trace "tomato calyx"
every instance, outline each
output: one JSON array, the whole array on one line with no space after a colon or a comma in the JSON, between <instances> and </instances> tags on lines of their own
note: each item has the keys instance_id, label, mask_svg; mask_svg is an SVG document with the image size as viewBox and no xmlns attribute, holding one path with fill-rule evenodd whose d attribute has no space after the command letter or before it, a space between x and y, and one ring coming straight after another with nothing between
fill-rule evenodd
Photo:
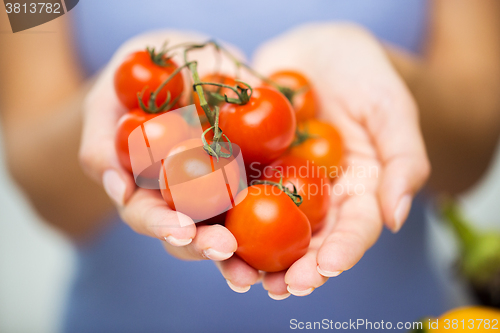
<instances>
[{"instance_id":1,"label":"tomato calyx","mask_svg":"<svg viewBox=\"0 0 500 333\"><path fill-rule=\"evenodd\" d=\"M312 138L316 138L319 136L309 133L309 131L307 125L306 125L302 131L298 128L296 129L295 138L291 145L292 148L301 144L307 140Z\"/></svg>"},{"instance_id":2,"label":"tomato calyx","mask_svg":"<svg viewBox=\"0 0 500 333\"><path fill-rule=\"evenodd\" d=\"M182 93L178 95L175 99L171 100L171 95L169 90L167 93L167 97L164 103L159 106L156 105L156 101L157 97L160 92L175 76L179 74L182 69L189 66L191 63L186 63L179 67L169 75L169 76L153 93L149 96L148 105L146 106L143 101L143 96L144 92L147 87L144 87L143 91L137 93L138 100L139 106L143 111L150 114L154 114L170 110L178 101L182 95Z\"/></svg>"},{"instance_id":3,"label":"tomato calyx","mask_svg":"<svg viewBox=\"0 0 500 333\"><path fill-rule=\"evenodd\" d=\"M223 97L220 93L214 92L208 92L209 96L217 100L219 105L222 101L223 102L234 104L243 105L248 103L252 95L253 91L252 87L248 84L240 80L235 80L236 82L241 83L244 87L238 84L236 86L232 86L220 83L210 82L200 82L193 84L193 89L196 93L196 86L210 85L215 86L222 88L226 88L230 89L235 92L238 98L229 98L225 93Z\"/></svg>"},{"instance_id":4,"label":"tomato calyx","mask_svg":"<svg viewBox=\"0 0 500 333\"><path fill-rule=\"evenodd\" d=\"M297 188L294 184L290 182L290 183L293 187L293 192L287 187L283 185L283 176L280 170L274 168L270 170L274 170L280 173L280 179L279 183L274 182L272 181L264 180L260 180L252 181L252 185L269 185L277 187L287 195L290 197L290 198L295 204L298 207L302 204L303 200L302 196L298 194Z\"/></svg>"},{"instance_id":5,"label":"tomato calyx","mask_svg":"<svg viewBox=\"0 0 500 333\"><path fill-rule=\"evenodd\" d=\"M295 95L300 94L307 92L310 88L308 85L303 86L297 89L292 89L292 88L280 85L273 81L269 79L268 79L266 83L270 84L280 91L290 102L293 106L293 100Z\"/></svg>"},{"instance_id":6,"label":"tomato calyx","mask_svg":"<svg viewBox=\"0 0 500 333\"><path fill-rule=\"evenodd\" d=\"M154 47L146 47L146 50L150 56L152 62L161 67L167 67L172 65L167 61L171 58L171 56L167 56L168 52L166 48L166 41L158 53Z\"/></svg>"}]
</instances>

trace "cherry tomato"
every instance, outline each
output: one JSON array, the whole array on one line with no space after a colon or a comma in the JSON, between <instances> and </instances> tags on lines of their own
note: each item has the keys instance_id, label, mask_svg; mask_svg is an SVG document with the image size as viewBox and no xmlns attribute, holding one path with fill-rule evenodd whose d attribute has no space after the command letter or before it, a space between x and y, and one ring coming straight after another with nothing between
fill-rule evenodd
<instances>
[{"instance_id":1,"label":"cherry tomato","mask_svg":"<svg viewBox=\"0 0 500 333\"><path fill-rule=\"evenodd\" d=\"M337 175L343 153L342 140L337 130L329 123L314 119L311 119L303 123L299 124L299 131L303 133L306 132L311 136L301 143L292 147L289 152L290 155L300 157L313 162L315 166L322 167L321 169L325 171L330 179L334 179Z\"/></svg>"},{"instance_id":2,"label":"cherry tomato","mask_svg":"<svg viewBox=\"0 0 500 333\"><path fill-rule=\"evenodd\" d=\"M235 237L238 244L236 254L256 269L268 272L277 272L288 268L297 260L306 254L311 238L311 230L309 222L306 216L295 204L289 196L275 186L269 185L253 185L248 188L248 194L245 190L238 194L235 200L238 204L232 209L228 211L225 224Z\"/></svg>"},{"instance_id":3,"label":"cherry tomato","mask_svg":"<svg viewBox=\"0 0 500 333\"><path fill-rule=\"evenodd\" d=\"M206 220L222 213L233 205L234 199L232 195L237 193L239 182L239 172L238 165L233 157L217 159L211 156L204 150L201 139L189 139L173 147L168 155L164 160L162 169L160 173L160 185L162 196L171 209L184 213L196 221Z\"/></svg>"},{"instance_id":4,"label":"cherry tomato","mask_svg":"<svg viewBox=\"0 0 500 333\"><path fill-rule=\"evenodd\" d=\"M118 156L119 161L123 167L132 173L131 161L129 151L129 137L133 130L144 124L144 128L147 134L148 142L150 147L154 147L156 153L162 151L166 153L176 144L189 138L189 126L186 122L180 115L173 113L169 113L168 122L164 121L151 123L146 123L150 120L165 113L155 114L149 114L140 109L134 109L121 117L119 121L115 139L115 146ZM148 160L141 164L150 164L150 156L142 156Z\"/></svg>"},{"instance_id":5,"label":"cherry tomato","mask_svg":"<svg viewBox=\"0 0 500 333\"><path fill-rule=\"evenodd\" d=\"M273 162L263 170L262 180L267 180L275 182L279 182L281 177L283 177L283 184L293 191L293 184L296 188L298 193L302 197L303 201L299 209L304 212L310 222L313 233L318 230L323 226L330 204L330 188L329 180L324 172L316 167L309 161L302 158L288 155L284 156Z\"/></svg>"},{"instance_id":6,"label":"cherry tomato","mask_svg":"<svg viewBox=\"0 0 500 333\"><path fill-rule=\"evenodd\" d=\"M137 94L144 91L142 100L147 107L148 105L149 97L178 67L176 63L172 60L164 57L162 61L162 65L154 62L148 51L139 51L129 55L115 72L114 80L115 90L118 97L124 106L130 110L139 107ZM167 92L170 92L171 98L171 102L183 92L184 84L182 74L178 73L165 86L158 94L156 100L156 105L159 106L166 101L167 96Z\"/></svg>"},{"instance_id":7,"label":"cherry tomato","mask_svg":"<svg viewBox=\"0 0 500 333\"><path fill-rule=\"evenodd\" d=\"M315 117L319 109L319 103L315 91L306 77L299 72L292 70L282 70L274 73L269 76L269 79L284 87L297 91L292 98L292 104L296 114L297 122L301 122Z\"/></svg>"},{"instance_id":8,"label":"cherry tomato","mask_svg":"<svg viewBox=\"0 0 500 333\"><path fill-rule=\"evenodd\" d=\"M295 114L291 105L284 95L272 88L264 87L258 87L253 89L253 93L248 103L241 105L226 103L220 108L220 127L231 142L237 144L241 149L245 163L250 164L254 162L262 164L267 164L283 154L293 141L296 128L296 123Z\"/></svg>"}]
</instances>

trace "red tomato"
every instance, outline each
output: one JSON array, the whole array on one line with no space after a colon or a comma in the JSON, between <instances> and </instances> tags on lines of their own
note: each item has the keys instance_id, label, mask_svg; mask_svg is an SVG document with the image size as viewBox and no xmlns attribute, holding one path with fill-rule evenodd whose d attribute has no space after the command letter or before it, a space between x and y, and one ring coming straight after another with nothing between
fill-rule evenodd
<instances>
[{"instance_id":1,"label":"red tomato","mask_svg":"<svg viewBox=\"0 0 500 333\"><path fill-rule=\"evenodd\" d=\"M150 94L156 90L178 67L174 60L163 58L164 65L159 65L153 61L148 51L139 51L129 55L115 72L114 82L116 94L125 107L130 110L139 107L137 93L144 90L143 99L144 104L148 106ZM171 102L183 92L184 84L182 74L178 73L165 86L156 97L156 105L159 106L166 101L168 91L170 92L171 98Z\"/></svg>"},{"instance_id":2,"label":"red tomato","mask_svg":"<svg viewBox=\"0 0 500 333\"><path fill-rule=\"evenodd\" d=\"M253 89L253 93L248 103L244 105L225 103L220 110L220 127L231 142L237 144L241 149L245 163L250 165L254 162L262 164L267 164L283 154L293 141L296 128L296 123L295 114L291 105L284 95L272 88L264 87L258 87Z\"/></svg>"},{"instance_id":3,"label":"red tomato","mask_svg":"<svg viewBox=\"0 0 500 333\"><path fill-rule=\"evenodd\" d=\"M298 92L293 95L292 102L293 107L296 113L297 122L304 121L315 117L319 108L319 103L315 91L306 77L299 72L292 70L282 70L274 73L269 76L269 79L284 87L289 88Z\"/></svg>"},{"instance_id":4,"label":"red tomato","mask_svg":"<svg viewBox=\"0 0 500 333\"><path fill-rule=\"evenodd\" d=\"M148 142L150 147L154 147L156 152L158 150L167 152L176 144L189 138L190 127L180 115L173 113L169 113L169 121L156 122L153 124L146 124L144 128L147 134ZM134 109L121 117L119 121L115 141L115 145L119 160L122 166L132 173L131 159L129 153L129 137L133 130L152 119L165 113L155 114L149 114L139 109ZM143 157L149 160L144 163L149 165L150 161L149 155Z\"/></svg>"},{"instance_id":5,"label":"red tomato","mask_svg":"<svg viewBox=\"0 0 500 333\"><path fill-rule=\"evenodd\" d=\"M256 269L268 272L277 272L288 268L297 260L306 254L311 238L311 230L309 222L306 216L295 204L290 197L275 186L269 185L255 185L249 186L247 196L243 190L236 198L237 206L228 211L225 224L235 237L238 244L236 254Z\"/></svg>"},{"instance_id":6,"label":"red tomato","mask_svg":"<svg viewBox=\"0 0 500 333\"><path fill-rule=\"evenodd\" d=\"M162 169L160 173L160 186L162 195L170 208L186 214L194 220L199 221L206 220L222 213L230 207L234 201L232 194L237 194L239 182L239 172L238 165L233 157L217 159L211 156L204 150L201 139L189 139L172 148L169 154L164 160ZM228 182L226 185L225 178Z\"/></svg>"},{"instance_id":7,"label":"red tomato","mask_svg":"<svg viewBox=\"0 0 500 333\"><path fill-rule=\"evenodd\" d=\"M340 135L334 126L326 122L314 119L311 119L299 125L299 132L307 131L312 136L296 146L290 148L289 155L300 157L315 163L314 165L324 170L330 179L334 179L337 175L343 153L342 140Z\"/></svg>"},{"instance_id":8,"label":"red tomato","mask_svg":"<svg viewBox=\"0 0 500 333\"><path fill-rule=\"evenodd\" d=\"M299 209L304 212L310 222L313 233L318 230L323 226L330 204L330 187L329 180L323 170L317 168L309 161L302 158L288 155L284 156L273 162L263 170L262 180L267 180L277 182L283 177L283 185L288 187L292 192L294 184L298 193L302 197L303 201Z\"/></svg>"}]
</instances>

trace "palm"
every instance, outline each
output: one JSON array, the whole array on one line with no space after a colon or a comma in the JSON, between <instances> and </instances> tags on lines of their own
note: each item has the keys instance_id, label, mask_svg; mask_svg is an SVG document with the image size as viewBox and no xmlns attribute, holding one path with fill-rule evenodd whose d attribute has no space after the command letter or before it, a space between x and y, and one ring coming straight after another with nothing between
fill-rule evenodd
<instances>
[{"instance_id":1,"label":"palm","mask_svg":"<svg viewBox=\"0 0 500 333\"><path fill-rule=\"evenodd\" d=\"M379 237L384 223L394 231L398 231L409 211L412 195L420 188L427 177L429 168L418 124L416 108L408 92L386 58L380 46L369 36L357 29L342 27L333 30L331 26L313 26L294 31L263 46L257 53L255 64L258 70L265 73L284 68L295 68L309 76L317 91L323 108L321 117L334 123L341 133L344 141L344 163L334 184L330 213L324 227L313 236L307 254L296 262L286 271L275 273L266 273L263 278L263 286L274 298L282 298L291 293L298 296L307 295L326 281L328 277L335 276L355 265ZM218 264L224 275L234 285L243 286L252 284L259 274L240 259L235 257Z\"/></svg>"},{"instance_id":2,"label":"palm","mask_svg":"<svg viewBox=\"0 0 500 333\"><path fill-rule=\"evenodd\" d=\"M338 120L337 125L341 130L345 144L344 165L339 170L339 176L331 189L332 197L331 208L324 227L313 235L307 254L292 265L288 270L276 273L266 273L263 278L264 287L275 297L287 294L288 290L295 295L307 295L315 288L320 286L327 280L325 276L335 276L352 267L361 258L364 253L377 239L382 229L383 224L377 196L381 163L377 156L377 152L367 132L361 124L352 118L351 111L339 109L333 116ZM259 273L236 256L219 264L220 268L233 285L243 286L252 284ZM317 269L318 265L322 271L322 276Z\"/></svg>"}]
</instances>

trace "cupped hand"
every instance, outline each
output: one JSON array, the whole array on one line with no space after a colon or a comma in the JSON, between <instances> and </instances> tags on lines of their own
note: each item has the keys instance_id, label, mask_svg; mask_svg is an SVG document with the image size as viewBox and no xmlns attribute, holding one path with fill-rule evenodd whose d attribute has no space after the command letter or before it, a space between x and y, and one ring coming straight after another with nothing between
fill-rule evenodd
<instances>
[{"instance_id":1,"label":"cupped hand","mask_svg":"<svg viewBox=\"0 0 500 333\"><path fill-rule=\"evenodd\" d=\"M278 69L295 69L308 76L318 93L322 108L321 118L332 122L341 133L344 143L344 162L332 189L331 209L324 228L313 235L307 254L296 262L286 271L263 274L263 286L275 300L284 299L290 295L305 296L326 282L329 277L335 277L354 266L379 237L384 225L394 232L399 231L408 215L413 197L426 181L430 168L419 127L417 108L409 92L400 78L392 67L381 46L369 33L355 26L342 24L309 24L295 29L265 44L257 51L254 63L255 70L267 75ZM232 289L238 292L246 291L259 280L261 274L236 256L217 264Z\"/></svg>"},{"instance_id":2,"label":"cupped hand","mask_svg":"<svg viewBox=\"0 0 500 333\"><path fill-rule=\"evenodd\" d=\"M197 260L203 259L224 260L232 256L237 246L234 236L225 228L219 225L196 226L192 219L185 215L171 210L161 196L159 190L150 190L136 187L133 176L120 165L114 145L118 119L128 111L120 104L114 90L113 77L116 69L127 55L135 51L144 50L146 46L160 48L167 40L169 46L185 43L204 43L208 37L175 31L160 31L138 36L127 42L119 49L99 76L87 98L84 107L84 127L79 156L82 167L88 176L101 185L115 204L122 218L134 231L163 241L167 250L173 255L182 259ZM222 73L234 74L234 64L223 55L218 59L214 55L214 49L207 48L202 50L195 50L190 53L190 60L199 60L198 68L201 76L218 67ZM179 65L183 64L182 51L177 51L173 59ZM187 99L192 90L186 80L183 97ZM241 53L227 45L231 52L241 58Z\"/></svg>"}]
</instances>

